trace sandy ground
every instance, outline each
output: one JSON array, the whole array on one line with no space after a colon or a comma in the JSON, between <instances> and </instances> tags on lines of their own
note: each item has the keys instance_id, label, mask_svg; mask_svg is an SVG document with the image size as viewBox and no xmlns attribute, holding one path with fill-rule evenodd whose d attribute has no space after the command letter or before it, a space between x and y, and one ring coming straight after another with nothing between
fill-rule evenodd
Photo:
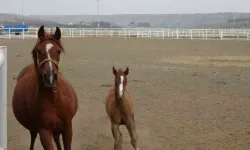
<instances>
[{"instance_id":1,"label":"sandy ground","mask_svg":"<svg viewBox=\"0 0 250 150\"><path fill-rule=\"evenodd\" d=\"M135 105L135 115L137 131L139 136L139 146L141 150L223 150L247 150L250 146L250 51L250 43L246 41L217 41L185 40L119 39L62 39L67 52L63 57L61 70L74 87L79 98L79 109L73 121L73 150L110 150L113 146L113 140L110 128L110 123L106 115L104 107L104 100L110 85L113 84L112 66L125 68L127 65L130 69L128 85ZM8 45L8 143L8 150L27 150L30 142L29 132L18 123L13 114L11 104L13 91L15 84L15 78L20 70L26 65L32 61L30 52L36 40L1 40L0 45ZM133 150L126 128L121 126L124 139L123 149L128 150ZM36 150L42 149L39 138L36 140Z\"/></svg>"}]
</instances>

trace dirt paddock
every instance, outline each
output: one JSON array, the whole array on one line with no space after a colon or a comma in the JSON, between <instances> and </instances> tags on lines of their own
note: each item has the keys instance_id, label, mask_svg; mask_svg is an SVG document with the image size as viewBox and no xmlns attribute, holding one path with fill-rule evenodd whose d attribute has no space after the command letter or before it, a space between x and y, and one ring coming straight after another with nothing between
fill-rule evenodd
<instances>
[{"instance_id":1,"label":"dirt paddock","mask_svg":"<svg viewBox=\"0 0 250 150\"><path fill-rule=\"evenodd\" d=\"M125 68L127 65L130 69L128 88L132 95L135 107L135 115L137 132L139 136L139 146L140 150L216 150L247 150L250 146L250 41L218 41L184 40L120 39L63 39L63 43L67 52L63 56L61 70L75 88L79 99L79 110L73 121L73 150L109 150L113 148L113 140L110 127L110 123L106 115L104 107L104 99L111 84L113 84L112 66ZM8 150L25 150L29 149L30 137L29 132L20 125L13 116L11 103L15 79L18 73L24 66L32 61L30 52L36 40L6 40L0 39L0 45L8 45ZM124 138L123 150L132 150L128 133L125 127L121 127ZM35 146L36 150L42 150L38 136Z\"/></svg>"}]
</instances>

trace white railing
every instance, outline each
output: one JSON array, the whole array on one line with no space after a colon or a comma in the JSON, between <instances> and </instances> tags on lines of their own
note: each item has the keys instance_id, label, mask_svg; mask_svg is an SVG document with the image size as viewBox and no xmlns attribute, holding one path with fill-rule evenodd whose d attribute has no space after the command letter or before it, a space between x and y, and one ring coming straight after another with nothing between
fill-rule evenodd
<instances>
[{"instance_id":1,"label":"white railing","mask_svg":"<svg viewBox=\"0 0 250 150\"><path fill-rule=\"evenodd\" d=\"M0 150L6 150L7 148L7 47L5 46L0 46Z\"/></svg>"},{"instance_id":2,"label":"white railing","mask_svg":"<svg viewBox=\"0 0 250 150\"><path fill-rule=\"evenodd\" d=\"M172 29L152 28L61 28L62 32L62 37L73 38L96 37L111 37L134 38L149 38L170 39L219 39L224 40L228 39L249 40L250 33L250 29ZM29 28L27 32L23 28L19 33L15 33L10 29L5 30L0 28L0 38L19 38L23 39L30 38L36 38L38 28ZM46 30L51 30L50 28Z\"/></svg>"}]
</instances>

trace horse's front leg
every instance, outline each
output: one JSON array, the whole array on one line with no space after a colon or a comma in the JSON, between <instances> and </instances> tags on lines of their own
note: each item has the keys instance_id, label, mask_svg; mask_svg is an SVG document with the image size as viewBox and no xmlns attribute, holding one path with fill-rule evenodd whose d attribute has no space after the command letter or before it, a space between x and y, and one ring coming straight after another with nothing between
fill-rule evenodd
<instances>
[{"instance_id":1,"label":"horse's front leg","mask_svg":"<svg viewBox=\"0 0 250 150\"><path fill-rule=\"evenodd\" d=\"M61 144L60 141L60 133L53 133L53 138L57 148L57 150L62 150Z\"/></svg>"},{"instance_id":2,"label":"horse's front leg","mask_svg":"<svg viewBox=\"0 0 250 150\"><path fill-rule=\"evenodd\" d=\"M34 150L34 146L37 135L37 132L32 131L30 130L31 139L30 146L30 150Z\"/></svg>"},{"instance_id":3,"label":"horse's front leg","mask_svg":"<svg viewBox=\"0 0 250 150\"><path fill-rule=\"evenodd\" d=\"M72 121L67 122L69 123L65 123L64 128L64 130L62 134L63 138L64 150L71 150L71 145L73 133L72 132Z\"/></svg>"},{"instance_id":4,"label":"horse's front leg","mask_svg":"<svg viewBox=\"0 0 250 150\"><path fill-rule=\"evenodd\" d=\"M54 150L52 139L52 132L49 130L42 128L40 129L39 130L40 140L42 145L44 149L45 150Z\"/></svg>"},{"instance_id":5,"label":"horse's front leg","mask_svg":"<svg viewBox=\"0 0 250 150\"><path fill-rule=\"evenodd\" d=\"M114 123L111 123L111 127L112 133L114 140L114 150L122 150L122 146L121 143L122 143L121 140L123 139L120 139L121 135L119 129L119 125Z\"/></svg>"},{"instance_id":6,"label":"horse's front leg","mask_svg":"<svg viewBox=\"0 0 250 150\"><path fill-rule=\"evenodd\" d=\"M138 138L136 133L135 124L135 120L132 118L126 125L126 127L129 133L131 139L131 143L135 150L139 150L138 147L137 142Z\"/></svg>"}]
</instances>

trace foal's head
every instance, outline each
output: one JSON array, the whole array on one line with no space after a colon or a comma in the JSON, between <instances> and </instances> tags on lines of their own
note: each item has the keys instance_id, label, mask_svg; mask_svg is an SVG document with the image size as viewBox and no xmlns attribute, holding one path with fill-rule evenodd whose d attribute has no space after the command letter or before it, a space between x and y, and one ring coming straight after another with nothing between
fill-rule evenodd
<instances>
[{"instance_id":1,"label":"foal's head","mask_svg":"<svg viewBox=\"0 0 250 150\"><path fill-rule=\"evenodd\" d=\"M127 75L129 74L129 70L128 66L124 72L122 69L118 69L118 71L116 70L114 66L113 67L113 73L115 76L114 83L115 81L115 92L116 98L119 98L120 99L124 98L124 89L126 88L127 82Z\"/></svg>"},{"instance_id":2,"label":"foal's head","mask_svg":"<svg viewBox=\"0 0 250 150\"><path fill-rule=\"evenodd\" d=\"M60 30L57 26L54 34L46 33L45 29L44 31L44 26L41 26L38 31L38 39L37 43L32 52L33 59L37 69L36 70L45 87L52 88L52 87L56 87L57 83L57 76L59 67L60 57L61 52L65 52L62 46L60 41L61 37L61 32Z\"/></svg>"}]
</instances>

